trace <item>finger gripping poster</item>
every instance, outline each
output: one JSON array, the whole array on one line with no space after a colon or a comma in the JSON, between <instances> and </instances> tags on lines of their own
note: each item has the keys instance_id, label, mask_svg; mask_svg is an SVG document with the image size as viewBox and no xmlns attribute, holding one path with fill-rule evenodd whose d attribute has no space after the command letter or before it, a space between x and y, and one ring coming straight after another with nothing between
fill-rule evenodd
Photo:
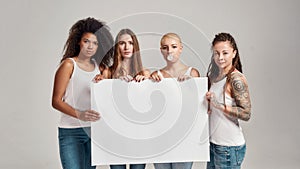
<instances>
[{"instance_id":1,"label":"finger gripping poster","mask_svg":"<svg viewBox=\"0 0 300 169\"><path fill-rule=\"evenodd\" d=\"M101 114L101 118L98 122L93 122L91 126L92 152L92 164L95 165L149 163L172 162L209 161L209 141L208 126L207 103L205 99L205 95L207 91L207 77L190 79L183 82L178 82L177 79L170 78L164 79L160 82L153 82L149 79L142 82L127 82L117 79L111 79L103 80L98 83L91 83L92 109L97 111Z\"/></svg>"}]
</instances>

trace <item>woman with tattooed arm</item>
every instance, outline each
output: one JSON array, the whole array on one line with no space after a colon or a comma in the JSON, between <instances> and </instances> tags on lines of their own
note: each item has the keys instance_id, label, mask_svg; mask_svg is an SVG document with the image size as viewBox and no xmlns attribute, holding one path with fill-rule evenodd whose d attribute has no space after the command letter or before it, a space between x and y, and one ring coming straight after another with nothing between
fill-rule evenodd
<instances>
[{"instance_id":1,"label":"woman with tattooed arm","mask_svg":"<svg viewBox=\"0 0 300 169\"><path fill-rule=\"evenodd\" d=\"M238 49L234 39L229 33L218 33L215 37L212 43L212 49L213 55L209 66L207 75L209 79L209 91L206 95L206 98L209 102L210 141L210 162L207 163L207 169L223 169L228 168L241 169L241 164L244 158L246 149L246 144L239 121L240 120L248 121L250 119L251 111L251 105L247 81L245 77L242 73L242 67Z\"/></svg>"}]
</instances>

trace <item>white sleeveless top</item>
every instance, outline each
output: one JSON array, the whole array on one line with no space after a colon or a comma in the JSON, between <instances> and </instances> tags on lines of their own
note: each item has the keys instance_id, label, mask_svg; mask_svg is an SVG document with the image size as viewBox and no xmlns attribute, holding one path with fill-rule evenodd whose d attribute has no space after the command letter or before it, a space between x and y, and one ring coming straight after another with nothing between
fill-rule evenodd
<instances>
[{"instance_id":1,"label":"white sleeveless top","mask_svg":"<svg viewBox=\"0 0 300 169\"><path fill-rule=\"evenodd\" d=\"M78 66L73 58L68 58L73 61L74 68L70 79L64 96L63 97L64 102L65 102L77 110L81 111L85 111L86 110L91 109L91 100L90 85L92 81L92 80L96 75L100 73L98 66L94 59L93 61L95 65L95 69L91 72L89 72L85 71L78 67ZM88 127L90 126L90 122L85 122L73 117L68 115L64 113L61 113L61 115L59 123L59 127L62 128L71 128Z\"/></svg>"},{"instance_id":2,"label":"white sleeveless top","mask_svg":"<svg viewBox=\"0 0 300 169\"><path fill-rule=\"evenodd\" d=\"M193 67L189 67L185 73L184 75L190 76L192 68ZM160 77L164 78L163 75L159 69L157 72Z\"/></svg>"},{"instance_id":3,"label":"white sleeveless top","mask_svg":"<svg viewBox=\"0 0 300 169\"><path fill-rule=\"evenodd\" d=\"M214 143L215 144L225 146L239 146L245 144L245 140L242 132L242 128L240 127L238 119L224 114L221 110L211 107L212 112L211 113L209 117L210 142ZM219 103L224 103L224 87L227 78L225 78L220 81L215 83L212 83L210 90L210 91L215 93L216 98ZM225 104L227 105L231 105L235 106L236 105L235 101L230 95L226 94L225 95Z\"/></svg>"}]
</instances>

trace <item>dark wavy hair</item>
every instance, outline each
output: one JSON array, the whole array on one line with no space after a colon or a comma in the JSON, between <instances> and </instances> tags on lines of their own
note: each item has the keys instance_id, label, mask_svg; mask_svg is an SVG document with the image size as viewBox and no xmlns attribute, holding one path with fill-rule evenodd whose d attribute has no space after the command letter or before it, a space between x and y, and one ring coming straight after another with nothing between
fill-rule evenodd
<instances>
[{"instance_id":1,"label":"dark wavy hair","mask_svg":"<svg viewBox=\"0 0 300 169\"><path fill-rule=\"evenodd\" d=\"M94 56L93 57L99 66L109 66L112 60L113 54L113 50L112 50L114 42L113 38L108 27L105 23L98 20L94 18L89 17L78 21L70 28L69 32L69 36L65 44L63 49L64 53L61 62L67 58L71 58L77 56L78 56L79 52L80 52L80 48L79 44L83 35L86 33L92 33L96 35L98 42L98 48Z\"/></svg>"},{"instance_id":2,"label":"dark wavy hair","mask_svg":"<svg viewBox=\"0 0 300 169\"><path fill-rule=\"evenodd\" d=\"M212 42L212 47L219 42L222 42L229 41L234 51L236 51L236 54L232 61L233 68L232 66L231 70L227 73L227 80L231 79L230 78L231 73L236 69L242 73L242 65L240 59L239 51L236 43L233 37L233 36L228 33L221 33L217 34ZM211 62L208 68L207 76L209 80L209 87L211 83L212 82L218 77L219 73L219 69L214 60L214 56L212 53Z\"/></svg>"},{"instance_id":3,"label":"dark wavy hair","mask_svg":"<svg viewBox=\"0 0 300 169\"><path fill-rule=\"evenodd\" d=\"M115 41L114 52L114 60L113 64L111 68L112 76L114 78L125 75L130 75L133 77L137 75L143 69L140 52L139 43L137 38L133 31L127 28L120 30L120 31L116 37ZM126 34L130 35L133 41L133 56L131 57L130 68L129 72L124 72L123 68L121 67L121 63L123 59L120 52L118 47L119 43L119 37L123 35Z\"/></svg>"}]
</instances>

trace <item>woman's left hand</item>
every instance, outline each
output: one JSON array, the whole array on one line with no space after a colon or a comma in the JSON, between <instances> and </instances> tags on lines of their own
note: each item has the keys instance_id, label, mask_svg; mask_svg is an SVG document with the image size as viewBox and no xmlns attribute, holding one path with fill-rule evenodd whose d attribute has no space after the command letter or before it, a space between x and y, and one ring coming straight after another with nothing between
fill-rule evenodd
<instances>
[{"instance_id":1,"label":"woman's left hand","mask_svg":"<svg viewBox=\"0 0 300 169\"><path fill-rule=\"evenodd\" d=\"M181 75L178 77L178 81L181 82L192 78L192 76L188 75Z\"/></svg>"},{"instance_id":2,"label":"woman's left hand","mask_svg":"<svg viewBox=\"0 0 300 169\"><path fill-rule=\"evenodd\" d=\"M127 82L129 82L133 80L133 77L130 75L124 75L126 76L121 76L118 78Z\"/></svg>"},{"instance_id":3,"label":"woman's left hand","mask_svg":"<svg viewBox=\"0 0 300 169\"><path fill-rule=\"evenodd\" d=\"M97 112L93 110L87 110L82 112L80 111L75 110L75 111L78 115L78 119L82 120L83 121L87 121L94 122L100 119L100 113Z\"/></svg>"},{"instance_id":4,"label":"woman's left hand","mask_svg":"<svg viewBox=\"0 0 300 169\"><path fill-rule=\"evenodd\" d=\"M223 110L224 108L224 104L218 102L216 98L215 93L211 92L207 92L206 95L206 99L209 101L210 107L215 107L215 108ZM211 111L210 109L209 111Z\"/></svg>"}]
</instances>

